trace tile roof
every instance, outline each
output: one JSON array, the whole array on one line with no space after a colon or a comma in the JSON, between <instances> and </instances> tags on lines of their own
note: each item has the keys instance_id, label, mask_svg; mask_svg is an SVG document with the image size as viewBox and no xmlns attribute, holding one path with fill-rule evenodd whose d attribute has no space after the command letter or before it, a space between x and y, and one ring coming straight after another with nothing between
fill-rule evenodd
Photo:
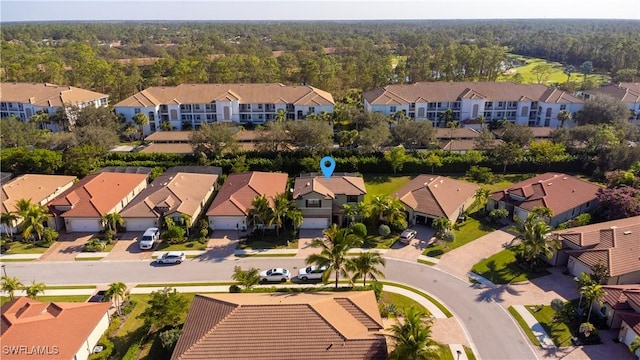
<instances>
[{"instance_id":1,"label":"tile roof","mask_svg":"<svg viewBox=\"0 0 640 360\"><path fill-rule=\"evenodd\" d=\"M62 217L94 218L103 216L110 212L119 203L138 186L142 183L146 183L148 176L147 174L136 174L105 172L90 174L84 178L60 195L47 204L50 208L58 206L72 206L72 208L62 214Z\"/></svg>"},{"instance_id":2,"label":"tile roof","mask_svg":"<svg viewBox=\"0 0 640 360\"><path fill-rule=\"evenodd\" d=\"M590 267L600 262L606 265L609 270L609 276L617 276L640 271L640 222L636 222L625 226L612 226L608 228L608 223L601 223L602 227L599 233L599 242L592 247L582 250L570 250L566 252ZM640 217L635 217L636 221Z\"/></svg>"},{"instance_id":3,"label":"tile roof","mask_svg":"<svg viewBox=\"0 0 640 360\"><path fill-rule=\"evenodd\" d=\"M264 103L281 104L286 103L300 105L335 105L331 93L309 86L288 86L276 83L263 83L261 84L183 84L171 87L150 87L114 105L114 107L150 107L162 104L178 104L211 103L217 100L237 100L241 103Z\"/></svg>"},{"instance_id":4,"label":"tile roof","mask_svg":"<svg viewBox=\"0 0 640 360\"><path fill-rule=\"evenodd\" d=\"M588 90L582 91L587 94L596 96L601 95L605 95L626 103L636 103L640 102L640 83L622 83L618 85L613 84L605 85L595 89Z\"/></svg>"},{"instance_id":5,"label":"tile roof","mask_svg":"<svg viewBox=\"0 0 640 360\"><path fill-rule=\"evenodd\" d=\"M435 128L436 132L436 139L473 139L477 138L481 135L478 131L471 128L455 128L451 129L447 128L441 128L437 127L439 128Z\"/></svg>"},{"instance_id":6,"label":"tile roof","mask_svg":"<svg viewBox=\"0 0 640 360\"><path fill-rule=\"evenodd\" d=\"M15 204L19 199L31 199L32 203L37 204L41 203L51 196L61 193L63 189L71 186L76 177L72 176L34 174L26 174L17 177L3 184L0 194L0 203L1 201L0 213L7 213L16 211Z\"/></svg>"},{"instance_id":7,"label":"tile roof","mask_svg":"<svg viewBox=\"0 0 640 360\"><path fill-rule=\"evenodd\" d=\"M104 98L108 98L109 95L70 86L64 86L46 83L0 83L0 100L4 102L14 102L28 104L32 104L41 107L61 107L69 104L74 105L80 103L84 103Z\"/></svg>"},{"instance_id":8,"label":"tile roof","mask_svg":"<svg viewBox=\"0 0 640 360\"><path fill-rule=\"evenodd\" d=\"M568 241L581 247L587 247L599 244L602 238L611 238L612 234L611 232L612 228L625 228L640 223L640 216L636 216L634 217L626 218L599 223L591 224L583 226L554 231L553 234L556 234L560 239Z\"/></svg>"},{"instance_id":9,"label":"tile roof","mask_svg":"<svg viewBox=\"0 0 640 360\"><path fill-rule=\"evenodd\" d=\"M583 101L563 91L538 84L517 84L506 82L421 82L412 84L398 84L388 85L381 89L377 89L363 93L364 98L369 104L382 105L397 105L415 102L446 102L457 101L461 99L483 99L487 101L538 101L550 103L583 103Z\"/></svg>"},{"instance_id":10,"label":"tile roof","mask_svg":"<svg viewBox=\"0 0 640 360\"><path fill-rule=\"evenodd\" d=\"M211 174L183 173L168 173L158 177L130 202L119 214L124 218L159 218L161 214L156 211L157 207L163 208L164 215L176 213L191 215L194 220L200 214L196 212L207 195L215 185L219 175ZM164 204L170 205L164 209Z\"/></svg>"},{"instance_id":11,"label":"tile roof","mask_svg":"<svg viewBox=\"0 0 640 360\"><path fill-rule=\"evenodd\" d=\"M336 195L353 195L357 196L366 194L366 188L363 178L358 176L345 174L346 175L334 174L328 179L323 175L311 174L307 174L296 178L294 186L293 197L295 199L312 192L316 192L322 195L327 199L335 199Z\"/></svg>"},{"instance_id":12,"label":"tile roof","mask_svg":"<svg viewBox=\"0 0 640 360\"><path fill-rule=\"evenodd\" d=\"M13 301L5 303L2 307L2 328L1 338L2 346L26 346L30 349L35 346L46 347L51 351L56 346L59 352L55 359L72 359L81 347L85 345L86 340L102 318L106 315L111 303L83 303L41 302L24 297L19 297ZM34 355L25 353L19 354L9 354L3 353L2 359L13 360L35 359Z\"/></svg>"},{"instance_id":13,"label":"tile roof","mask_svg":"<svg viewBox=\"0 0 640 360\"><path fill-rule=\"evenodd\" d=\"M383 327L373 292L367 292L229 294L196 295L193 301L183 328L183 333L177 343L171 359L178 360L219 358L224 359L334 359L387 359L386 340L380 332ZM303 346L298 340L304 337Z\"/></svg>"},{"instance_id":14,"label":"tile roof","mask_svg":"<svg viewBox=\"0 0 640 360\"><path fill-rule=\"evenodd\" d=\"M457 139L453 140L441 140L439 145L441 150L456 151L467 151L476 149L477 145L476 140L468 139ZM491 141L490 147L496 147L505 142L497 138Z\"/></svg>"},{"instance_id":15,"label":"tile roof","mask_svg":"<svg viewBox=\"0 0 640 360\"><path fill-rule=\"evenodd\" d=\"M521 208L530 211L535 207L541 206L550 208L553 212L554 216L591 201L595 201L597 192L600 187L596 185L569 175L558 173L545 173L512 185L511 187L493 192L490 197L496 201L503 201ZM518 200L511 197L511 195L524 198L524 200Z\"/></svg>"},{"instance_id":16,"label":"tile roof","mask_svg":"<svg viewBox=\"0 0 640 360\"><path fill-rule=\"evenodd\" d=\"M153 143L143 148L140 152L143 153L165 153L186 154L190 154L194 151L192 145L188 143Z\"/></svg>"},{"instance_id":17,"label":"tile roof","mask_svg":"<svg viewBox=\"0 0 640 360\"><path fill-rule=\"evenodd\" d=\"M556 128L546 127L539 127L531 126L526 129L530 130L535 140L536 139L547 139L551 137L551 135L552 131ZM504 128L500 128L502 129L496 129L492 131L498 138L502 137L505 132L508 129Z\"/></svg>"},{"instance_id":18,"label":"tile roof","mask_svg":"<svg viewBox=\"0 0 640 360\"><path fill-rule=\"evenodd\" d=\"M629 299L628 296L640 296L640 284L633 284L629 285L603 285L602 288L604 291L604 295L601 302L608 303L613 309L620 310L631 310L632 308L628 302Z\"/></svg>"},{"instance_id":19,"label":"tile roof","mask_svg":"<svg viewBox=\"0 0 640 360\"><path fill-rule=\"evenodd\" d=\"M145 137L145 141L154 142L183 142L188 143L190 140L190 136L194 131L157 131Z\"/></svg>"},{"instance_id":20,"label":"tile roof","mask_svg":"<svg viewBox=\"0 0 640 360\"><path fill-rule=\"evenodd\" d=\"M285 192L286 190L288 175L283 173L255 172L239 173L229 174L226 180L216 196L206 214L209 216L246 216L252 207L251 202L258 196L265 195L270 200L277 195Z\"/></svg>"},{"instance_id":21,"label":"tile roof","mask_svg":"<svg viewBox=\"0 0 640 360\"><path fill-rule=\"evenodd\" d=\"M640 314L634 313L626 313L622 312L618 314L624 322L631 328L632 328L635 333L639 336L640 336Z\"/></svg>"},{"instance_id":22,"label":"tile roof","mask_svg":"<svg viewBox=\"0 0 640 360\"><path fill-rule=\"evenodd\" d=\"M436 217L445 217L450 218L469 198L473 197L479 186L467 182L436 175L430 175L422 174L412 180L393 195L398 198L407 206L417 212Z\"/></svg>"}]
</instances>

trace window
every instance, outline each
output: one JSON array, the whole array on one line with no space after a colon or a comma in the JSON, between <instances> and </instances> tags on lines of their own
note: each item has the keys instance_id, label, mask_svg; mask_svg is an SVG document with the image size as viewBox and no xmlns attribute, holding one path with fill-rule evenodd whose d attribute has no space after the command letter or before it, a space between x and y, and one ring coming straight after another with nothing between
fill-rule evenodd
<instances>
[{"instance_id":1,"label":"window","mask_svg":"<svg viewBox=\"0 0 640 360\"><path fill-rule=\"evenodd\" d=\"M358 196L356 195L347 195L347 202L350 203L357 203L358 201Z\"/></svg>"},{"instance_id":2,"label":"window","mask_svg":"<svg viewBox=\"0 0 640 360\"><path fill-rule=\"evenodd\" d=\"M498 107L503 107L504 106L504 102L498 102Z\"/></svg>"},{"instance_id":3,"label":"window","mask_svg":"<svg viewBox=\"0 0 640 360\"><path fill-rule=\"evenodd\" d=\"M566 105L561 105L560 108L561 112L563 110L566 110Z\"/></svg>"},{"instance_id":4,"label":"window","mask_svg":"<svg viewBox=\"0 0 640 360\"><path fill-rule=\"evenodd\" d=\"M137 114L141 112L141 109L139 108L135 108L134 111L135 114Z\"/></svg>"},{"instance_id":5,"label":"window","mask_svg":"<svg viewBox=\"0 0 640 360\"><path fill-rule=\"evenodd\" d=\"M309 208L320 208L321 206L321 200L319 199L310 199L306 200L306 207Z\"/></svg>"},{"instance_id":6,"label":"window","mask_svg":"<svg viewBox=\"0 0 640 360\"><path fill-rule=\"evenodd\" d=\"M395 106L390 106L389 109L390 113L395 113L397 111L397 107Z\"/></svg>"},{"instance_id":7,"label":"window","mask_svg":"<svg viewBox=\"0 0 640 360\"><path fill-rule=\"evenodd\" d=\"M311 114L315 113L315 107L309 107L308 113L312 113Z\"/></svg>"},{"instance_id":8,"label":"window","mask_svg":"<svg viewBox=\"0 0 640 360\"><path fill-rule=\"evenodd\" d=\"M491 109L493 107L493 103L491 102L486 102L485 104L485 108L487 109Z\"/></svg>"}]
</instances>

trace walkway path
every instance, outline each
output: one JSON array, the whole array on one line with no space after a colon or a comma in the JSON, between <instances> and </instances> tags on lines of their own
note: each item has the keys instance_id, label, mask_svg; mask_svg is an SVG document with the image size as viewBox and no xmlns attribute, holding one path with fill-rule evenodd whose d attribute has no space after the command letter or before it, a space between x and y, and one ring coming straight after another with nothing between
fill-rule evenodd
<instances>
[{"instance_id":1,"label":"walkway path","mask_svg":"<svg viewBox=\"0 0 640 360\"><path fill-rule=\"evenodd\" d=\"M543 349L556 348L552 340L548 335L542 326L535 318L525 307L524 305L513 305L513 307L519 314L527 324L540 343Z\"/></svg>"}]
</instances>

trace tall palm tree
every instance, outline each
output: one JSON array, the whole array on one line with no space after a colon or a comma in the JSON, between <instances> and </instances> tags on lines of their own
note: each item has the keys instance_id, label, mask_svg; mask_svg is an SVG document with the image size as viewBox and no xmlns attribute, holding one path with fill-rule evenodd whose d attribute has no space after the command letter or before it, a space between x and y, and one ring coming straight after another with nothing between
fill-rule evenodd
<instances>
[{"instance_id":1,"label":"tall palm tree","mask_svg":"<svg viewBox=\"0 0 640 360\"><path fill-rule=\"evenodd\" d=\"M144 136L144 126L148 124L149 124L149 118L143 113L142 112L135 114L132 118L132 120L139 126L140 132L140 137L143 138Z\"/></svg>"},{"instance_id":2,"label":"tall palm tree","mask_svg":"<svg viewBox=\"0 0 640 360\"><path fill-rule=\"evenodd\" d=\"M101 221L102 226L111 230L115 232L116 231L118 226L122 226L124 224L124 220L120 214L115 212L113 213L109 213L102 216Z\"/></svg>"},{"instance_id":3,"label":"tall palm tree","mask_svg":"<svg viewBox=\"0 0 640 360\"><path fill-rule=\"evenodd\" d=\"M566 121L572 119L572 115L569 111L565 109L566 110L561 110L557 115L557 119L560 120L561 124L561 126L559 127L563 128Z\"/></svg>"},{"instance_id":4,"label":"tall palm tree","mask_svg":"<svg viewBox=\"0 0 640 360\"><path fill-rule=\"evenodd\" d=\"M301 211L297 207L293 206L292 208L288 210L286 216L292 223L294 232L302 225L303 221L303 215Z\"/></svg>"},{"instance_id":5,"label":"tall palm tree","mask_svg":"<svg viewBox=\"0 0 640 360\"><path fill-rule=\"evenodd\" d=\"M0 223L4 225L5 227L5 232L7 236L7 237L11 238L13 235L13 226L14 222L18 219L17 215L13 213L0 213Z\"/></svg>"},{"instance_id":6,"label":"tall palm tree","mask_svg":"<svg viewBox=\"0 0 640 360\"><path fill-rule=\"evenodd\" d=\"M270 220L270 224L276 226L276 236L279 236L279 231L283 225L285 216L292 206L291 201L287 197L286 192L281 194L277 194L273 199L272 216Z\"/></svg>"},{"instance_id":7,"label":"tall palm tree","mask_svg":"<svg viewBox=\"0 0 640 360\"><path fill-rule=\"evenodd\" d=\"M548 221L552 216L553 218L553 212L551 208L541 206L537 206L532 209L531 213L533 214L542 220Z\"/></svg>"},{"instance_id":8,"label":"tall palm tree","mask_svg":"<svg viewBox=\"0 0 640 360\"><path fill-rule=\"evenodd\" d=\"M377 267L380 266L384 267L387 263L380 253L368 251L360 253L357 257L348 259L347 262L347 269L353 273L352 282L361 277L363 280L363 286L366 286L366 280L368 276L372 281L377 281L376 275L377 276L384 278L384 273Z\"/></svg>"},{"instance_id":9,"label":"tall palm tree","mask_svg":"<svg viewBox=\"0 0 640 360\"><path fill-rule=\"evenodd\" d=\"M370 213L375 224L378 225L381 219L385 219L388 223L399 229L407 227L406 211L403 203L398 199L386 195L382 197L377 196L373 199L370 205Z\"/></svg>"},{"instance_id":10,"label":"tall palm tree","mask_svg":"<svg viewBox=\"0 0 640 360\"><path fill-rule=\"evenodd\" d=\"M592 285L594 282L590 275L586 272L582 272L580 276L581 277L574 277L574 281L577 283L577 287L580 293L583 287L590 285ZM578 308L580 308L583 297L582 292L579 301Z\"/></svg>"},{"instance_id":11,"label":"tall palm tree","mask_svg":"<svg viewBox=\"0 0 640 360\"><path fill-rule=\"evenodd\" d=\"M600 301L605 293L600 284L594 282L590 284L584 286L580 289L580 293L585 299L587 303L588 314L587 318L587 322L589 322L591 314L591 306L594 301Z\"/></svg>"},{"instance_id":12,"label":"tall palm tree","mask_svg":"<svg viewBox=\"0 0 640 360\"><path fill-rule=\"evenodd\" d=\"M252 207L249 211L249 221L253 224L254 230L258 225L262 225L262 230L264 235L266 225L271 221L272 215L272 210L267 199L265 195L261 195L263 196L258 196L252 200Z\"/></svg>"},{"instance_id":13,"label":"tall palm tree","mask_svg":"<svg viewBox=\"0 0 640 360\"><path fill-rule=\"evenodd\" d=\"M114 299L115 304L118 315L122 314L121 313L121 308L123 298L124 299L127 289L127 285L122 282L116 282L109 284L106 294L110 297Z\"/></svg>"},{"instance_id":14,"label":"tall palm tree","mask_svg":"<svg viewBox=\"0 0 640 360\"><path fill-rule=\"evenodd\" d=\"M14 213L23 218L30 208L34 205L31 201L31 199L27 199L21 198L22 199L18 199L14 205L14 206L16 210Z\"/></svg>"},{"instance_id":15,"label":"tall palm tree","mask_svg":"<svg viewBox=\"0 0 640 360\"><path fill-rule=\"evenodd\" d=\"M46 286L43 282L36 283L33 279L32 282L29 286L25 286L24 289L26 293L27 297L37 301L37 297L40 293L44 294Z\"/></svg>"},{"instance_id":16,"label":"tall palm tree","mask_svg":"<svg viewBox=\"0 0 640 360\"><path fill-rule=\"evenodd\" d=\"M25 212L22 213L21 216L23 220L20 225L20 229L26 242L30 239L31 235L35 233L37 241L41 241L45 228L43 224L48 218L47 213L47 209L39 204L32 204L30 208Z\"/></svg>"},{"instance_id":17,"label":"tall palm tree","mask_svg":"<svg viewBox=\"0 0 640 360\"><path fill-rule=\"evenodd\" d=\"M409 307L401 312L403 320L391 326L389 336L395 344L395 348L388 357L392 360L423 360L440 359L442 356L442 351L438 344L431 337L431 322L424 313L420 312L413 307Z\"/></svg>"},{"instance_id":18,"label":"tall palm tree","mask_svg":"<svg viewBox=\"0 0 640 360\"><path fill-rule=\"evenodd\" d=\"M448 218L444 217L441 217L436 219L432 221L432 226L436 231L436 235L434 235L438 238L442 238L444 234L448 231L450 231L452 227L451 222Z\"/></svg>"},{"instance_id":19,"label":"tall palm tree","mask_svg":"<svg viewBox=\"0 0 640 360\"><path fill-rule=\"evenodd\" d=\"M284 122L286 119L286 114L287 114L286 110L282 109L280 109L276 112L275 117L275 121L279 122L280 123Z\"/></svg>"},{"instance_id":20,"label":"tall palm tree","mask_svg":"<svg viewBox=\"0 0 640 360\"><path fill-rule=\"evenodd\" d=\"M357 215L357 205L355 205L346 203L342 205L342 212L348 221L349 225L350 224L354 223Z\"/></svg>"},{"instance_id":21,"label":"tall palm tree","mask_svg":"<svg viewBox=\"0 0 640 360\"><path fill-rule=\"evenodd\" d=\"M182 214L181 218L182 222L185 227L187 238L189 237L189 229L190 229L192 224L191 223L192 218L191 215L187 214Z\"/></svg>"},{"instance_id":22,"label":"tall palm tree","mask_svg":"<svg viewBox=\"0 0 640 360\"><path fill-rule=\"evenodd\" d=\"M474 198L473 207L480 207L480 210L482 214L484 214L486 205L489 197L490 195L490 190L486 188L482 187L477 189L474 195Z\"/></svg>"},{"instance_id":23,"label":"tall palm tree","mask_svg":"<svg viewBox=\"0 0 640 360\"><path fill-rule=\"evenodd\" d=\"M331 228L324 231L325 239L314 239L311 246L316 247L321 249L320 253L309 255L306 260L306 264L314 264L320 267L327 266L335 272L335 287L337 290L340 275L348 276L348 269L346 265L347 261L347 253L351 248L359 246L362 242L362 238L351 232L351 229L347 228L340 229L335 223ZM330 272L326 272L322 279L326 282L328 276Z\"/></svg>"},{"instance_id":24,"label":"tall palm tree","mask_svg":"<svg viewBox=\"0 0 640 360\"><path fill-rule=\"evenodd\" d=\"M552 257L555 251L559 250L561 246L560 242L556 239L549 236L551 229L546 223L533 213L530 213L526 220L523 222L517 218L515 219L519 226L511 227L517 234L516 239L520 240L522 244L522 251L525 258L533 268L537 265L540 255L544 255L548 258Z\"/></svg>"},{"instance_id":25,"label":"tall palm tree","mask_svg":"<svg viewBox=\"0 0 640 360\"><path fill-rule=\"evenodd\" d=\"M2 282L1 289L9 294L10 300L14 300L14 292L21 289L23 285L17 277L11 277L3 276L1 279Z\"/></svg>"}]
</instances>

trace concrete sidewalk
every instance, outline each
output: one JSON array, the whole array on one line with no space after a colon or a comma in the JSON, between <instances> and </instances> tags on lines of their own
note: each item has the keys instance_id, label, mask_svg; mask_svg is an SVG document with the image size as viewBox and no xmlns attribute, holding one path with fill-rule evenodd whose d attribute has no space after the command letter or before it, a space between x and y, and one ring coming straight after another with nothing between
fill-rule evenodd
<instances>
[{"instance_id":1,"label":"concrete sidewalk","mask_svg":"<svg viewBox=\"0 0 640 360\"><path fill-rule=\"evenodd\" d=\"M523 319L527 324L540 343L542 348L547 349L552 349L556 348L552 340L548 335L542 326L529 311L528 311L524 305L513 305L513 307Z\"/></svg>"}]
</instances>

